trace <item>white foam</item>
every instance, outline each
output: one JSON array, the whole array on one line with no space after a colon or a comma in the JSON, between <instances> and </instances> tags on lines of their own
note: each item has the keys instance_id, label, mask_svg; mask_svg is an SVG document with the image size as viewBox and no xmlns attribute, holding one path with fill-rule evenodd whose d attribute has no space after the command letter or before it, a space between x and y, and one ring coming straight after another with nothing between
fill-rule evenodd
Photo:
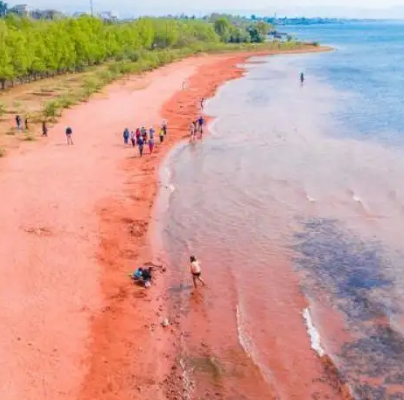
<instances>
[{"instance_id":1,"label":"white foam","mask_svg":"<svg viewBox=\"0 0 404 400\"><path fill-rule=\"evenodd\" d=\"M316 199L311 197L307 194L306 193L306 197L309 202L316 202L317 200Z\"/></svg>"},{"instance_id":2,"label":"white foam","mask_svg":"<svg viewBox=\"0 0 404 400\"><path fill-rule=\"evenodd\" d=\"M324 356L325 355L325 351L321 345L321 338L319 333L315 326L314 326L310 312L308 308L306 308L303 312L303 316L305 320L307 328L307 331L310 337L311 341L311 346L313 350L317 352L320 357Z\"/></svg>"},{"instance_id":3,"label":"white foam","mask_svg":"<svg viewBox=\"0 0 404 400\"><path fill-rule=\"evenodd\" d=\"M238 305L236 307L237 329L238 335L238 339L240 344L243 348L246 354L250 357L252 356L252 347L251 340L248 335L245 331L240 309Z\"/></svg>"}]
</instances>

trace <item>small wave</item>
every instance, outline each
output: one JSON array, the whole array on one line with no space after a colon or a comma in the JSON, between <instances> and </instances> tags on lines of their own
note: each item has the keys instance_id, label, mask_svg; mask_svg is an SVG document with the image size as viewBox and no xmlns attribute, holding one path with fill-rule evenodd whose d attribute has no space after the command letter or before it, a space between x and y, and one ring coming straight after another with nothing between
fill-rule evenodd
<instances>
[{"instance_id":1,"label":"small wave","mask_svg":"<svg viewBox=\"0 0 404 400\"><path fill-rule=\"evenodd\" d=\"M307 194L306 195L306 199L310 202L316 202L317 200L316 199L312 197Z\"/></svg>"},{"instance_id":2,"label":"small wave","mask_svg":"<svg viewBox=\"0 0 404 400\"><path fill-rule=\"evenodd\" d=\"M306 308L303 312L303 316L305 320L307 328L307 331L310 337L311 341L311 346L313 350L317 352L320 357L322 357L325 355L325 351L321 345L321 340L320 335L318 331L314 325L312 319L310 312L308 308Z\"/></svg>"},{"instance_id":3,"label":"small wave","mask_svg":"<svg viewBox=\"0 0 404 400\"><path fill-rule=\"evenodd\" d=\"M237 304L236 309L237 326L238 338L239 342L242 347L247 355L252 358L252 345L251 340L248 335L244 328L244 324L243 323L240 309L238 305Z\"/></svg>"}]
</instances>

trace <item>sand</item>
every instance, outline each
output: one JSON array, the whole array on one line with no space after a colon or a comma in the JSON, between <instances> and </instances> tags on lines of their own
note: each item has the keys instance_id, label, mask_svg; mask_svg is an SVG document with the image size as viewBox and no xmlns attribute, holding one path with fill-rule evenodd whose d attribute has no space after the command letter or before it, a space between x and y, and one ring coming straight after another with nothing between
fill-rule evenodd
<instances>
[{"instance_id":1,"label":"sand","mask_svg":"<svg viewBox=\"0 0 404 400\"><path fill-rule=\"evenodd\" d=\"M49 137L38 142L25 144L0 161L0 218L2 225L0 236L1 281L0 286L1 342L0 390L3 400L36 399L122 400L129 399L179 399L182 391L181 373L175 357L176 331L175 316L170 316L174 323L166 329L159 324L168 315L164 277L169 271L158 270L155 285L148 291L133 285L127 275L137 266L153 259L153 236L148 234L158 185L158 167L168 150L187 135L190 120L198 115L200 99L211 96L222 82L241 76L244 71L236 66L252 54L192 57L139 77L132 77L114 84L88 102L65 112L60 120L49 132ZM122 145L122 131L124 127L159 125L164 117L169 123L168 140L152 154L139 158L136 149ZM68 124L73 128L75 145L67 147L63 131ZM182 91L183 81L187 81L186 89ZM170 373L171 381L165 379Z\"/></svg>"}]
</instances>

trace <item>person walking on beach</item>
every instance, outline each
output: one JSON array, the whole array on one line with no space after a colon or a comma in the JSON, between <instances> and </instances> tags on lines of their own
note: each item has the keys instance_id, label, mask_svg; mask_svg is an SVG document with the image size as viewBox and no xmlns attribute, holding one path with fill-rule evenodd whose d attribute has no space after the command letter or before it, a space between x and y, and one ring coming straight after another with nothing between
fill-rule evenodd
<instances>
[{"instance_id":1,"label":"person walking on beach","mask_svg":"<svg viewBox=\"0 0 404 400\"><path fill-rule=\"evenodd\" d=\"M202 138L204 126L205 121L204 120L202 116L200 116L197 121L199 129L200 137L201 138Z\"/></svg>"},{"instance_id":2,"label":"person walking on beach","mask_svg":"<svg viewBox=\"0 0 404 400\"><path fill-rule=\"evenodd\" d=\"M203 97L201 100L200 107L201 105L201 110L205 109L204 108L204 104L205 100Z\"/></svg>"},{"instance_id":3,"label":"person walking on beach","mask_svg":"<svg viewBox=\"0 0 404 400\"><path fill-rule=\"evenodd\" d=\"M150 154L152 154L154 149L155 141L154 143L154 138L152 138L150 137L148 141L148 143Z\"/></svg>"},{"instance_id":4,"label":"person walking on beach","mask_svg":"<svg viewBox=\"0 0 404 400\"><path fill-rule=\"evenodd\" d=\"M123 132L124 145L125 144L126 146L129 142L130 133L128 128L125 128Z\"/></svg>"},{"instance_id":5,"label":"person walking on beach","mask_svg":"<svg viewBox=\"0 0 404 400\"><path fill-rule=\"evenodd\" d=\"M155 131L153 127L152 126L149 130L149 137L150 139L154 139L155 133Z\"/></svg>"},{"instance_id":6,"label":"person walking on beach","mask_svg":"<svg viewBox=\"0 0 404 400\"><path fill-rule=\"evenodd\" d=\"M147 131L145 127L143 126L141 129L141 135L143 139L145 145L147 142Z\"/></svg>"},{"instance_id":7,"label":"person walking on beach","mask_svg":"<svg viewBox=\"0 0 404 400\"><path fill-rule=\"evenodd\" d=\"M16 115L15 119L17 130L21 130L21 119L20 115Z\"/></svg>"},{"instance_id":8,"label":"person walking on beach","mask_svg":"<svg viewBox=\"0 0 404 400\"><path fill-rule=\"evenodd\" d=\"M74 143L72 139L72 134L73 132L71 127L67 127L65 133L66 133L67 143L68 146L73 145L74 145Z\"/></svg>"},{"instance_id":9,"label":"person walking on beach","mask_svg":"<svg viewBox=\"0 0 404 400\"><path fill-rule=\"evenodd\" d=\"M136 141L137 139L138 141L141 136L141 132L139 128L136 129L136 135L135 133L136 137Z\"/></svg>"},{"instance_id":10,"label":"person walking on beach","mask_svg":"<svg viewBox=\"0 0 404 400\"><path fill-rule=\"evenodd\" d=\"M164 131L164 136L168 135L167 134L167 128L168 130L167 125L167 124L166 120L163 120L162 127L163 133Z\"/></svg>"},{"instance_id":11,"label":"person walking on beach","mask_svg":"<svg viewBox=\"0 0 404 400\"><path fill-rule=\"evenodd\" d=\"M191 255L190 260L190 269L193 281L194 287L196 290L197 286L197 281L199 281L205 287L205 283L201 276L201 269L200 264L196 257Z\"/></svg>"},{"instance_id":12,"label":"person walking on beach","mask_svg":"<svg viewBox=\"0 0 404 400\"><path fill-rule=\"evenodd\" d=\"M305 80L305 76L303 72L300 74L300 79L301 85L303 85Z\"/></svg>"},{"instance_id":13,"label":"person walking on beach","mask_svg":"<svg viewBox=\"0 0 404 400\"><path fill-rule=\"evenodd\" d=\"M48 130L46 121L44 120L42 123L42 136L47 137L48 135Z\"/></svg>"},{"instance_id":14,"label":"person walking on beach","mask_svg":"<svg viewBox=\"0 0 404 400\"><path fill-rule=\"evenodd\" d=\"M163 129L161 129L159 135L160 143L161 145L164 141L165 134Z\"/></svg>"},{"instance_id":15,"label":"person walking on beach","mask_svg":"<svg viewBox=\"0 0 404 400\"><path fill-rule=\"evenodd\" d=\"M135 131L132 131L131 134L131 139L132 147L135 147L136 145L136 135Z\"/></svg>"},{"instance_id":16,"label":"person walking on beach","mask_svg":"<svg viewBox=\"0 0 404 400\"><path fill-rule=\"evenodd\" d=\"M194 121L192 121L190 125L190 142L194 142L196 139L196 127Z\"/></svg>"},{"instance_id":17,"label":"person walking on beach","mask_svg":"<svg viewBox=\"0 0 404 400\"><path fill-rule=\"evenodd\" d=\"M144 145L145 143L142 136L141 135L137 141L138 148L139 150L139 154L141 158L143 155Z\"/></svg>"}]
</instances>

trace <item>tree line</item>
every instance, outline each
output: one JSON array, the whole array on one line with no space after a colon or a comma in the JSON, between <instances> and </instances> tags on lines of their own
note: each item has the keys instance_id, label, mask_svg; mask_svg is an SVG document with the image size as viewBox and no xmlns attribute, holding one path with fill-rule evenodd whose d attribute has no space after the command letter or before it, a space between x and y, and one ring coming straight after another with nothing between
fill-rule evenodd
<instances>
[{"instance_id":1,"label":"tree line","mask_svg":"<svg viewBox=\"0 0 404 400\"><path fill-rule=\"evenodd\" d=\"M221 39L216 32L213 24L205 21L155 18L143 18L133 21L125 22L109 23L97 18L86 15L76 18L66 18L51 21L20 18L13 15L8 15L0 20L0 82L4 89L6 83L18 80L22 82L33 80L47 76L69 72L79 71L86 67L100 64L109 60L126 60L137 61L142 51L169 48L180 48L189 47L198 43L219 43Z\"/></svg>"}]
</instances>

